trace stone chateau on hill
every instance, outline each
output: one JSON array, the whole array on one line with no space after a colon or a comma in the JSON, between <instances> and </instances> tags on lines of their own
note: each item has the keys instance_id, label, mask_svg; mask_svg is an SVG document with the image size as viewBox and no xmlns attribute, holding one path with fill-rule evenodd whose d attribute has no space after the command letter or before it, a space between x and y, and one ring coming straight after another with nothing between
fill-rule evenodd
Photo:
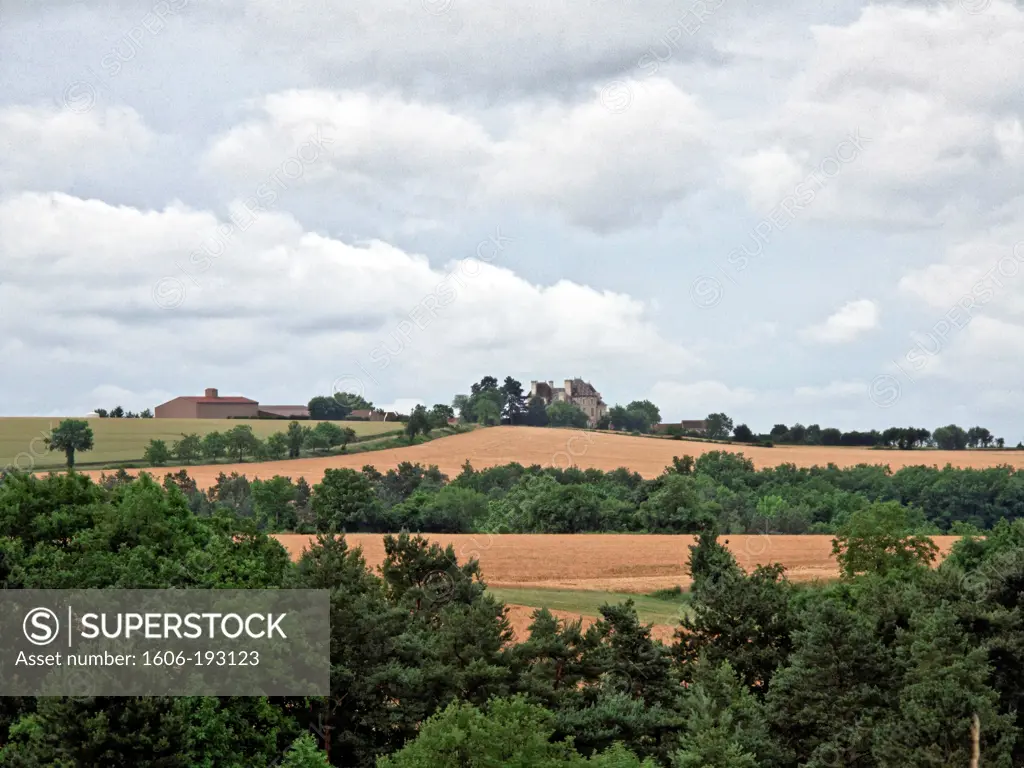
<instances>
[{"instance_id":1,"label":"stone chateau on hill","mask_svg":"<svg viewBox=\"0 0 1024 768\"><path fill-rule=\"evenodd\" d=\"M569 402L579 407L588 417L590 426L594 426L607 412L607 407L600 394L589 382L585 382L580 378L564 380L564 387L555 387L553 381L544 382L531 381L530 397L539 397L547 404L554 402Z\"/></svg>"}]
</instances>

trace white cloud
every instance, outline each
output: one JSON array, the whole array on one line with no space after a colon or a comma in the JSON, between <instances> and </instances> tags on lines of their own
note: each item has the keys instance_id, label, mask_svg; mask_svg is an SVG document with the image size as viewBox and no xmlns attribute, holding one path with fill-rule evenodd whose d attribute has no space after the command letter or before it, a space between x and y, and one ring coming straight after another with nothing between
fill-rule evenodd
<instances>
[{"instance_id":1,"label":"white cloud","mask_svg":"<svg viewBox=\"0 0 1024 768\"><path fill-rule=\"evenodd\" d=\"M49 106L11 105L0 109L0 190L29 188L44 191L63 189L80 180L129 170L135 161L152 147L156 138L135 110L127 107L112 107L81 112Z\"/></svg>"},{"instance_id":2,"label":"white cloud","mask_svg":"<svg viewBox=\"0 0 1024 768\"><path fill-rule=\"evenodd\" d=\"M567 280L536 286L499 265L495 250L480 252L497 263L468 260L450 262L444 270L431 267L426 257L376 241L357 246L304 230L287 214L263 213L243 231L229 229L212 214L175 205L159 212L112 206L65 195L24 194L0 203L0 296L5 308L5 338L11 354L6 364L31 371L47 364L80 364L80 381L89 388L111 381L107 369L146 350L158 350L135 375L143 382L181 381L184 363L193 390L218 379L224 389L249 389L264 376L278 382L300 380L302 392L309 393L313 379L325 387L344 373L358 376L369 395L386 381L408 392L410 384L427 389L441 381L472 381L497 361L533 370L572 369L606 373L624 366L640 372L689 370L697 361L693 354L663 336L651 321L645 303L625 294L599 290ZM499 231L489 236L503 249L513 248L515 238ZM244 381L220 378L227 369L238 377L244 368ZM128 380L117 385L131 392L140 389ZM255 394L266 399L281 399L272 392Z\"/></svg>"},{"instance_id":3,"label":"white cloud","mask_svg":"<svg viewBox=\"0 0 1024 768\"><path fill-rule=\"evenodd\" d=\"M865 299L848 302L822 323L805 328L801 335L807 340L826 344L840 344L852 341L865 332L879 327L879 311L875 302Z\"/></svg>"},{"instance_id":4,"label":"white cloud","mask_svg":"<svg viewBox=\"0 0 1024 768\"><path fill-rule=\"evenodd\" d=\"M852 23L812 26L813 48L797 62L801 72L789 81L786 100L770 111L747 137L736 135L739 159L734 162L752 205L763 207L799 164L805 176L833 154L844 136L858 130L867 142L863 152L822 185L805 215L814 218L908 226L941 226L969 215L988 215L995 200L1024 190L1020 173L1009 166L1006 160L1020 157L1021 137L1017 116L1024 104L1018 84L1024 77L1024 63L1014 52L1024 47L1024 9L1006 0L994 0L984 13L970 14L955 4L934 7L888 4L866 6Z\"/></svg>"},{"instance_id":5,"label":"white cloud","mask_svg":"<svg viewBox=\"0 0 1024 768\"><path fill-rule=\"evenodd\" d=\"M295 163L290 176L284 168L277 183L295 186L325 181L328 188L365 201L382 201L398 195L413 199L415 214L428 217L454 202L463 206L516 204L539 212L559 211L569 222L603 232L637 223L642 211L652 219L707 179L709 118L692 97L662 78L622 83L625 109L619 112L607 93L598 90L577 104L523 102L500 112L503 131L487 129L476 117L456 113L443 104L410 101L392 93L374 96L355 92L291 91L264 97L257 115L215 138L203 162L210 172L229 177L249 188L265 180L317 132L323 132L325 152L312 163Z\"/></svg>"}]
</instances>

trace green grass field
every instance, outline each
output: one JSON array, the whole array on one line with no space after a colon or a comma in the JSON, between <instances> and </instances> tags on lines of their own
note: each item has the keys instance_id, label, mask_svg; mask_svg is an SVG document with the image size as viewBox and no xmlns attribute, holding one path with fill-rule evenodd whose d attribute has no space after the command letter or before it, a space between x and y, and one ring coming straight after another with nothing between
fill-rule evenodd
<instances>
[{"instance_id":1,"label":"green grass field","mask_svg":"<svg viewBox=\"0 0 1024 768\"><path fill-rule=\"evenodd\" d=\"M166 441L169 447L184 434L196 433L201 436L213 431L227 431L240 424L252 425L254 433L261 438L287 429L289 420L227 419L103 419L88 419L95 436L95 449L78 454L76 465L83 468L121 462L141 461L143 453L150 440L159 439ZM0 417L0 467L16 466L24 470L58 468L64 465L63 453L48 451L41 439L60 423L61 418L19 417ZM394 422L370 422L348 421L339 423L354 430L359 438L402 430L402 425ZM304 425L314 426L317 421L302 421Z\"/></svg>"},{"instance_id":2,"label":"green grass field","mask_svg":"<svg viewBox=\"0 0 1024 768\"><path fill-rule=\"evenodd\" d=\"M488 592L504 602L538 608L546 608L593 616L600 616L600 607L605 604L618 604L633 599L639 618L645 623L676 625L686 610L686 595L665 599L643 595L607 592L546 589L540 588L520 588L488 587Z\"/></svg>"}]
</instances>

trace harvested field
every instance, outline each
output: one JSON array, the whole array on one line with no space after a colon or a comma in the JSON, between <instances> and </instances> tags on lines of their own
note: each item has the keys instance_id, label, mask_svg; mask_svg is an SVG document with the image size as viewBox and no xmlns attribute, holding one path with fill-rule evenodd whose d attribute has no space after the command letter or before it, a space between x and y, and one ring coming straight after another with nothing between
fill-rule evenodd
<instances>
[{"instance_id":1,"label":"harvested field","mask_svg":"<svg viewBox=\"0 0 1024 768\"><path fill-rule=\"evenodd\" d=\"M286 431L289 421L272 419L135 419L92 418L87 420L95 435L95 449L77 454L79 465L96 465L140 461L151 439L165 440L169 447L184 434L196 433L202 436L214 431L227 431L241 424L250 426L258 437L265 438L274 433ZM41 440L66 417L43 418L27 417L0 417L0 468L9 465L25 469L61 469L66 459L61 452L49 452ZM337 423L352 428L359 437L397 431L402 427L392 422L371 422L347 421ZM319 422L306 420L303 424L314 427Z\"/></svg>"},{"instance_id":2,"label":"harvested field","mask_svg":"<svg viewBox=\"0 0 1024 768\"><path fill-rule=\"evenodd\" d=\"M516 642L522 642L529 638L529 627L531 623L535 607L513 604L508 604L508 617L514 633ZM567 622L571 621L582 620L582 627L584 631L596 620L594 616L579 614L574 612L554 609L548 609L557 618ZM654 623L651 632L653 637L667 644L672 644L673 636L677 625L662 624Z\"/></svg>"},{"instance_id":3,"label":"harvested field","mask_svg":"<svg viewBox=\"0 0 1024 768\"><path fill-rule=\"evenodd\" d=\"M474 558L480 561L485 582L492 587L584 590L644 594L678 585L685 587L690 583L686 565L690 546L695 540L693 536L613 534L547 535L543 534L463 535L438 535L426 536L442 546L452 545L459 563ZM786 566L788 577L796 582L835 578L839 573L831 553L831 537L816 535L792 536L762 536L746 535L722 537L742 567L750 571L759 564L778 562ZM362 547L367 564L374 569L384 560L383 536L379 534L349 534L346 538L350 545ZM277 534L277 538L296 559L314 537L297 534ZM939 536L934 539L944 557L958 536Z\"/></svg>"},{"instance_id":4,"label":"harvested field","mask_svg":"<svg viewBox=\"0 0 1024 768\"><path fill-rule=\"evenodd\" d=\"M539 607L548 607L557 618L569 620L583 619L584 629L595 620L601 602L618 602L635 594L641 619L652 624L652 636L670 644L682 607L645 596L656 590L691 584L686 565L694 536L610 534L554 535L535 534L471 535L430 535L426 537L443 546L452 545L459 563L475 557L480 562L485 582L509 607L509 618L518 642L527 638L533 612ZM779 562L787 567L787 575L793 582L837 578L838 570L831 553L832 536L764 536L744 535L722 537L742 567L749 571L758 565ZM368 566L375 570L385 559L382 534L350 534L345 537L351 547L361 547ZM277 538L295 560L315 537L297 534L276 534ZM959 536L933 536L943 558Z\"/></svg>"},{"instance_id":5,"label":"harvested field","mask_svg":"<svg viewBox=\"0 0 1024 768\"><path fill-rule=\"evenodd\" d=\"M803 467L833 463L842 467L864 464L887 464L893 469L914 465L928 465L984 468L1004 464L1024 469L1024 451L950 451L928 450L903 451L860 448L789 446L766 448L569 430L525 427L493 427L447 437L416 446L359 454L269 462L185 467L201 487L210 487L219 473L239 472L253 478L280 475L296 478L303 476L311 483L319 482L326 468L348 467L357 470L369 463L384 472L404 461L438 466L446 475L456 476L467 459L476 469L514 462L566 467L574 464L580 467L607 470L626 467L648 478L658 476L675 456L689 455L696 456L716 449L743 452L758 468L788 463ZM159 474L176 471L181 467L159 469Z\"/></svg>"}]
</instances>

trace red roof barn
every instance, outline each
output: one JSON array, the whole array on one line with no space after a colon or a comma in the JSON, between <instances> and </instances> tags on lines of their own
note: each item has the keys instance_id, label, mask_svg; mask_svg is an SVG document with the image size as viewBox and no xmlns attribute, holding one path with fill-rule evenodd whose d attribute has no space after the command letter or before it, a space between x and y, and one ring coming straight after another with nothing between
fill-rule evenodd
<instances>
[{"instance_id":1,"label":"red roof barn","mask_svg":"<svg viewBox=\"0 0 1024 768\"><path fill-rule=\"evenodd\" d=\"M259 408L257 401L244 397L233 396L221 397L216 388L207 388L203 396L185 396L176 398L156 407L154 411L155 418L206 418L257 417Z\"/></svg>"}]
</instances>

